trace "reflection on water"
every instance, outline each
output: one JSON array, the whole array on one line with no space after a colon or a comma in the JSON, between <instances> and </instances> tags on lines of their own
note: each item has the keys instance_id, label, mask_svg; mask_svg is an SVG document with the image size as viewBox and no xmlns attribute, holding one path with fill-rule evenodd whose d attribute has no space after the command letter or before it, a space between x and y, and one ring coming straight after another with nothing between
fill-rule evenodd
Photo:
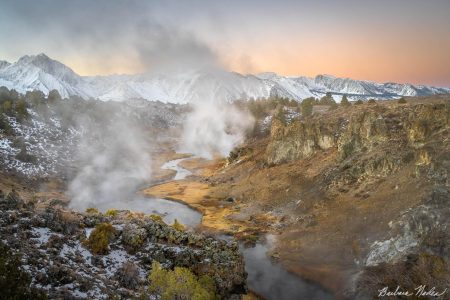
<instances>
[{"instance_id":1,"label":"reflection on water","mask_svg":"<svg viewBox=\"0 0 450 300\"><path fill-rule=\"evenodd\" d=\"M297 299L320 300L335 299L332 295L317 285L304 280L288 272L278 264L273 262L267 254L270 246L270 243L257 243L254 247L246 248L241 245L241 250L244 256L245 262L245 268L248 274L248 287L253 291L269 300L286 300ZM268 236L269 241L273 236Z\"/></svg>"},{"instance_id":2,"label":"reflection on water","mask_svg":"<svg viewBox=\"0 0 450 300\"><path fill-rule=\"evenodd\" d=\"M103 212L109 209L128 210L150 214L156 214L161 215L164 221L168 224L172 224L176 218L181 223L190 227L194 227L201 224L202 214L186 205L178 202L159 198L152 198L140 196L136 196L132 200L116 201L112 201L101 203L96 203L96 208ZM173 180L180 180L192 174L189 170L188 170L177 165L186 158L167 161L161 168L173 170L177 172Z\"/></svg>"},{"instance_id":3,"label":"reflection on water","mask_svg":"<svg viewBox=\"0 0 450 300\"><path fill-rule=\"evenodd\" d=\"M202 216L199 212L181 203L164 199L143 197L136 196L134 199L127 201L110 202L98 204L97 207L100 211L104 212L109 209L129 210L146 213L147 214L157 214L162 216L164 221L168 224L172 224L176 218L181 223L190 227L194 227L200 224Z\"/></svg>"},{"instance_id":4,"label":"reflection on water","mask_svg":"<svg viewBox=\"0 0 450 300\"><path fill-rule=\"evenodd\" d=\"M188 158L183 158L179 159L173 160L167 162L161 166L161 169L173 170L177 172L173 179L174 180L179 180L183 179L192 174L190 171L178 165L179 163Z\"/></svg>"}]
</instances>

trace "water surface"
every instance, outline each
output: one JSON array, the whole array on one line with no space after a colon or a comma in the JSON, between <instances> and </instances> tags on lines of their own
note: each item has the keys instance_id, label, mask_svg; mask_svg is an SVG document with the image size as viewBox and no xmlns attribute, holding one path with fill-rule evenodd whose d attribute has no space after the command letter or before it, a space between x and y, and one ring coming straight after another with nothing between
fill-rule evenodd
<instances>
[{"instance_id":1,"label":"water surface","mask_svg":"<svg viewBox=\"0 0 450 300\"><path fill-rule=\"evenodd\" d=\"M202 214L186 205L178 202L159 198L152 198L141 196L137 196L130 201L121 201L109 202L97 205L97 207L100 211L104 212L109 209L129 210L141 212L148 214L159 214L167 224L172 224L176 218L181 224L191 227L194 227L200 224L202 218Z\"/></svg>"},{"instance_id":2,"label":"water surface","mask_svg":"<svg viewBox=\"0 0 450 300\"><path fill-rule=\"evenodd\" d=\"M192 172L180 166L179 165L180 162L187 159L188 158L182 158L180 159L172 160L167 162L161 166L162 169L171 170L172 170L176 171L176 175L174 176L173 180L180 180L185 178L190 175L192 175Z\"/></svg>"},{"instance_id":3,"label":"water surface","mask_svg":"<svg viewBox=\"0 0 450 300\"><path fill-rule=\"evenodd\" d=\"M109 209L129 210L142 212L148 214L155 214L160 215L167 224L173 224L174 220L176 219L185 226L194 227L201 224L202 214L186 205L182 203L170 200L159 198L153 198L141 196L137 196L132 199L127 201L117 201L97 204L97 208L103 212ZM190 171L180 166L179 163L187 158L178 159L169 161L162 165L161 169L167 169L176 171L176 173L172 180L181 180L192 174Z\"/></svg>"},{"instance_id":4,"label":"water surface","mask_svg":"<svg viewBox=\"0 0 450 300\"><path fill-rule=\"evenodd\" d=\"M279 264L273 261L267 254L270 249L272 236L268 235L268 243L259 242L253 247L244 247L241 243L240 248L245 260L245 268L248 275L247 281L249 289L269 300L291 300L295 299L322 300L334 299L333 295L316 284L305 280L287 271Z\"/></svg>"},{"instance_id":5,"label":"water surface","mask_svg":"<svg viewBox=\"0 0 450 300\"><path fill-rule=\"evenodd\" d=\"M274 261L266 254L274 244L275 236L271 235L267 235L264 241L260 241L253 247L245 247L241 242L240 250L244 257L246 271L248 274L248 283L249 289L269 300L290 300L294 299L323 300L334 299L333 295L318 285L305 280L287 271L279 264ZM169 224L173 223L175 219L190 227L194 227L200 224L202 216L199 212L182 203L170 200L158 198L151 198L140 196L136 196L133 200L127 201L108 202L98 207L102 211L112 208L119 209L126 209L143 212L149 214L157 214L162 216L164 221ZM162 168L177 171L173 180L182 180L193 173L177 164L188 158L183 158L170 161L164 164ZM229 240L233 238L229 236L218 235L218 238Z\"/></svg>"}]
</instances>

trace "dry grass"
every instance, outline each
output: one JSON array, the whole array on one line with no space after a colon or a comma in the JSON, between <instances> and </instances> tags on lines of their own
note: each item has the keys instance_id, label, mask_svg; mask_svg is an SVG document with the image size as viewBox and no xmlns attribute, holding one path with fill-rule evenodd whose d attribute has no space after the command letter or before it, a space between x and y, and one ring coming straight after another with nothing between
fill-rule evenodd
<instances>
[{"instance_id":1,"label":"dry grass","mask_svg":"<svg viewBox=\"0 0 450 300\"><path fill-rule=\"evenodd\" d=\"M196 159L183 161L183 167L193 170L198 176L177 182L173 182L150 188L145 192L153 195L178 199L183 201L204 213L203 225L210 228L234 232L248 232L274 230L270 225L282 223L285 225L281 231L275 251L279 254L280 262L290 270L306 278L316 281L333 290L340 295L349 276L359 269L354 260L363 260L372 241L385 238L389 222L398 218L402 212L421 203L423 196L431 184L426 180L412 176L416 167L413 162L402 165L399 170L381 177L369 176L349 185L329 186L328 176L341 172L341 167L336 148L318 152L310 158L271 167L264 166L267 139L249 141L245 146L251 150L228 166L223 159L210 162ZM348 118L352 115L360 114L368 110L380 113L400 107L396 101L387 101L374 104L366 104L344 108L316 115L311 118L325 118L329 122L335 122L340 118ZM428 101L437 103L450 100L446 99L422 100L408 98L408 103L402 105L402 109L408 109L419 102ZM375 148L371 154L386 155L386 148ZM236 202L226 205L223 200L232 196Z\"/></svg>"},{"instance_id":2,"label":"dry grass","mask_svg":"<svg viewBox=\"0 0 450 300\"><path fill-rule=\"evenodd\" d=\"M423 253L410 256L406 261L393 264L383 264L368 268L360 280L357 290L363 294L374 295L378 294L378 291L385 287L394 288L400 285L401 289L415 292L418 286L425 285L427 290L435 287L437 292L443 292L450 284L450 275L449 277L450 267L448 261L439 256ZM415 295L410 299L422 299L425 297L418 297Z\"/></svg>"},{"instance_id":3,"label":"dry grass","mask_svg":"<svg viewBox=\"0 0 450 300\"><path fill-rule=\"evenodd\" d=\"M174 181L154 186L144 190L143 194L150 196L162 198L167 198L185 203L191 207L198 210L203 213L202 224L204 227L227 232L244 230L247 226L242 222L237 222L230 220L227 218L235 212L234 208L223 206L223 199L212 195L214 189L207 184L193 180L186 180Z\"/></svg>"}]
</instances>

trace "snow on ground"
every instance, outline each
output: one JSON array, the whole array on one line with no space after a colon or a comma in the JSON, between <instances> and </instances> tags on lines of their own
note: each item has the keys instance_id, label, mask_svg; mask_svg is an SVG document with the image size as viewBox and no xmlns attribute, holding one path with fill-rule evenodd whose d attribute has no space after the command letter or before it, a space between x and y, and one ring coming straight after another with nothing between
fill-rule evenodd
<instances>
[{"instance_id":1,"label":"snow on ground","mask_svg":"<svg viewBox=\"0 0 450 300\"><path fill-rule=\"evenodd\" d=\"M35 227L36 228L32 228L31 233L32 231L32 239L36 241L38 245L38 246L42 246L42 245L47 243L48 242L51 235L56 235L61 237L63 235L52 232L49 228Z\"/></svg>"},{"instance_id":2,"label":"snow on ground","mask_svg":"<svg viewBox=\"0 0 450 300\"><path fill-rule=\"evenodd\" d=\"M15 171L21 174L29 177L36 176L47 176L56 173L60 167L67 164L73 156L73 151L78 137L80 133L72 127L68 130L63 129L61 122L58 118L52 117L45 121L35 112L29 108L30 119L25 122L21 123L14 117L3 115L8 121L14 136L7 136L0 134L0 154L1 162L6 170ZM24 150L26 154L26 159L19 156Z\"/></svg>"}]
</instances>

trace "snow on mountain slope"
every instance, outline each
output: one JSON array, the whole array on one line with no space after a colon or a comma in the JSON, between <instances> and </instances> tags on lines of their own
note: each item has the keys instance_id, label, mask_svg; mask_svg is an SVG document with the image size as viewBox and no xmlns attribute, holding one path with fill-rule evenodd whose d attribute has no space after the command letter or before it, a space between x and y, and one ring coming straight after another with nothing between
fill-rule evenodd
<instances>
[{"instance_id":1,"label":"snow on mountain slope","mask_svg":"<svg viewBox=\"0 0 450 300\"><path fill-rule=\"evenodd\" d=\"M88 88L91 92L92 97L104 100L118 100L134 98L143 98L149 100L158 100L164 102L187 103L206 99L231 101L239 98L260 97L268 97L270 94L270 87L265 83L252 75L244 76L240 74L231 72L202 70L198 71L193 71L177 74L157 74L110 76L105 76L87 77Z\"/></svg>"},{"instance_id":2,"label":"snow on mountain slope","mask_svg":"<svg viewBox=\"0 0 450 300\"><path fill-rule=\"evenodd\" d=\"M81 96L86 99L95 98L106 101L112 100L119 101L138 98L176 103L184 103L209 100L214 101L232 101L236 99L261 98L272 96L286 97L299 100L309 97L321 97L330 91L338 100L345 93L352 99L369 98L389 99L404 96L415 96L450 93L450 88L441 88L392 83L377 83L346 78L338 78L328 75L319 75L314 78L306 77L291 77L281 76L274 73L263 73L256 75L243 75L238 73L216 70L207 70L203 69L174 74L149 74L127 75L93 76L81 76L60 62L51 59L43 53L35 56L24 56L15 63L11 64L0 60L0 86L4 86L22 93L37 89L42 91L46 94L53 89L57 89L64 98L73 95Z\"/></svg>"},{"instance_id":3,"label":"snow on mountain slope","mask_svg":"<svg viewBox=\"0 0 450 300\"><path fill-rule=\"evenodd\" d=\"M87 99L89 95L77 87L83 80L82 78L65 65L51 59L44 54L40 54L35 56L24 56L15 63L6 66L0 69L0 86L5 86L10 89L14 89L21 93L33 90L40 90L46 94L50 91L54 89L58 90L63 97L67 97L71 95L78 95Z\"/></svg>"},{"instance_id":4,"label":"snow on mountain slope","mask_svg":"<svg viewBox=\"0 0 450 300\"><path fill-rule=\"evenodd\" d=\"M9 66L10 64L9 62L2 60L0 60L0 69L4 69L2 68Z\"/></svg>"},{"instance_id":5,"label":"snow on mountain slope","mask_svg":"<svg viewBox=\"0 0 450 300\"><path fill-rule=\"evenodd\" d=\"M147 132L149 137L152 130L157 129L162 132L166 129L179 126L184 119L186 114L185 107L181 105L168 104L140 99L127 100L119 103L114 102L88 101L76 99L63 100L65 101L44 102L39 105L32 105L27 108L27 116L23 119L19 118L13 113L0 113L0 120L3 124L0 128L0 170L27 177L60 175L65 176L65 172L73 166L79 152L80 141L87 139L87 135L100 128L99 132L104 133L101 128L108 128L112 119L117 123L121 116L127 116L134 128ZM104 140L100 138L90 142L90 146L102 149Z\"/></svg>"}]
</instances>

